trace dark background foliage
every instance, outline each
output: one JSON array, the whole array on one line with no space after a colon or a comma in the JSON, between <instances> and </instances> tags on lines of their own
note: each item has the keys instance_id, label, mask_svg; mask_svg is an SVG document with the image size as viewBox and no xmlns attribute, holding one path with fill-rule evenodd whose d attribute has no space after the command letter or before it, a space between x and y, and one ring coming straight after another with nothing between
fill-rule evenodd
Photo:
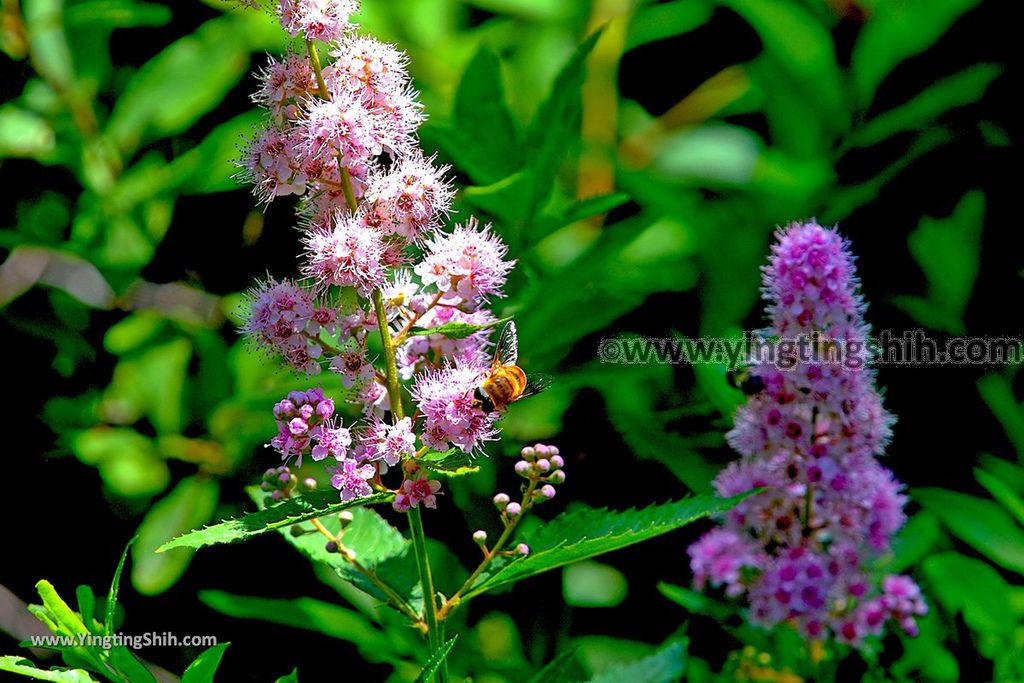
<instances>
[{"instance_id":1,"label":"dark background foliage","mask_svg":"<svg viewBox=\"0 0 1024 683\"><path fill-rule=\"evenodd\" d=\"M926 326L895 298L930 287L906 241L923 216L948 217L968 190L984 191L985 205L977 274L963 320L971 335L1020 337L1024 329L1018 211L1020 172L1013 145L1021 119L1018 44L1007 4L989 1L963 15L925 52L905 60L880 84L864 120L897 106L925 87L974 62L1002 64L1005 72L978 98L926 125L947 131L951 139L891 177L873 199L840 216L821 214L823 220L838 220L857 257L870 322L877 329L905 330ZM0 582L27 600L41 576L68 592L79 583L105 587L123 546L139 526L140 503L105 490L96 471L69 456L50 402L55 397L80 395L108 384L119 357L103 352L106 329L126 316L122 310L93 310L86 324L71 323L85 349L69 368L55 362L67 349L31 323L62 329L77 314L55 306L51 289L34 288L6 306L0 322L4 342L5 504ZM323 635L222 616L195 599L197 591L214 588L239 594L336 600L335 592L316 579L307 562L273 535L197 554L182 579L161 595L144 596L127 587L122 595L131 632L211 633L232 642L224 664L229 680L266 680L298 664L304 680L320 680L343 671L350 681L384 678L390 667L363 663L352 646ZM520 631L528 661L547 662L569 638L594 634L657 644L689 618L690 651L718 668L740 644L704 616L692 617L658 593L657 582L689 584L685 546L706 528L699 525L602 559L629 579L628 601L616 607L565 607L561 575L552 573L471 605L469 624L497 610L511 616ZM1011 458L1016 444L978 391L978 380L1001 368L884 366L877 374L889 409L899 417L886 464L913 488L940 487L986 496L971 474L980 452ZM250 194L240 191L179 197L166 233L140 274L154 284L183 281L218 296L231 296L264 271L283 276L294 269L298 248L290 204L281 201L255 217ZM618 382L612 375L573 394L554 439L568 456L565 498L619 509L680 497L688 489L656 458L633 455L648 430L644 406L610 415L603 383ZM620 332L662 336L708 329L709 279L726 277L731 256L744 269L767 254L771 224L807 217L751 205L740 201L701 238L717 259L703 258L695 286L668 292L652 287L638 306L579 338L550 372L590 364L600 338ZM618 93L657 117L726 66L753 61L765 48L761 37L740 14L721 6L697 29L635 47L623 53L617 76ZM25 204L49 193L75 198L80 183L66 167L13 158L1 164L0 225L16 226ZM140 65L221 12L199 3L166 3L174 10L167 24L114 32L109 51L114 65ZM868 181L893 162L907 156L920 131L907 131L837 157L837 187ZM185 133L150 145L167 158L179 156L218 125L248 110L255 78L248 76ZM946 640L964 681L994 677L991 655L983 656L963 615L948 615ZM463 514L449 500L427 516L428 533L446 541L468 565L475 552ZM693 369L677 367L667 393L662 379L651 379L651 409L707 404ZM242 488L270 461L260 450L221 482L221 512L248 505ZM687 436L724 431L728 415L714 409L664 419L665 433ZM853 4L831 27L838 64L845 69L863 24ZM0 100L13 100L33 74L29 62L0 59ZM773 127L767 115L753 107L719 117L771 140ZM762 311L751 300L751 271L736 285L744 330L759 326ZM198 653L153 648L142 655L178 672ZM606 224L648 214L652 205L634 195L607 218ZM715 470L734 457L723 442L711 440L699 455ZM499 11L459 8L464 30L491 22ZM452 85L434 89L428 84L428 102L446 112ZM713 184L698 188L708 202L722 202L736 191ZM513 487L510 462L495 452L498 486ZM892 637L882 661L897 661L904 647ZM188 463L170 462L172 481L194 470ZM842 677L856 679L867 667L851 660ZM540 101L548 86L539 82L527 101ZM228 325L216 332L229 345L236 338ZM108 109L114 102L101 92L97 106ZM0 637L5 652L16 649L15 641ZM515 312L521 321L531 318L529 306ZM544 515L561 510L566 501L558 499ZM1021 576L999 569L1011 584ZM569 30L583 35L582 20Z\"/></svg>"}]
</instances>

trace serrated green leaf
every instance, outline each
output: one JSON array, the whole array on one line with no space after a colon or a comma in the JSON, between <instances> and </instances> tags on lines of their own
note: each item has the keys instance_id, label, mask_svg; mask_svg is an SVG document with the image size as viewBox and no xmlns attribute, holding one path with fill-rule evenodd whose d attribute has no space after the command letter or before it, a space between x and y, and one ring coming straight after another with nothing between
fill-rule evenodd
<instances>
[{"instance_id":1,"label":"serrated green leaf","mask_svg":"<svg viewBox=\"0 0 1024 683\"><path fill-rule=\"evenodd\" d=\"M434 675L445 661L458 639L458 635L456 634L433 652L431 654L420 673L415 680L415 683L425 683L431 680Z\"/></svg>"},{"instance_id":2,"label":"serrated green leaf","mask_svg":"<svg viewBox=\"0 0 1024 683\"><path fill-rule=\"evenodd\" d=\"M216 508L219 492L219 485L217 480L205 475L195 475L181 480L170 493L151 507L139 527L138 539L132 548L132 582L137 591L147 595L159 594L171 587L184 572L191 560L194 550L188 547L179 547L169 553L157 554L156 550L165 546L178 535L210 520Z\"/></svg>"},{"instance_id":3,"label":"serrated green leaf","mask_svg":"<svg viewBox=\"0 0 1024 683\"><path fill-rule=\"evenodd\" d=\"M346 501L339 502L337 490L320 490L287 500L261 511L248 513L236 518L226 520L212 526L194 530L170 540L157 548L157 552L164 552L176 548L200 548L204 546L241 541L263 533L287 528L293 525L360 506L387 503L393 501L394 493L379 493Z\"/></svg>"},{"instance_id":4,"label":"serrated green leaf","mask_svg":"<svg viewBox=\"0 0 1024 683\"><path fill-rule=\"evenodd\" d=\"M216 673L224 653L230 643L219 643L204 651L187 667L182 676L181 683L214 683Z\"/></svg>"},{"instance_id":5,"label":"serrated green leaf","mask_svg":"<svg viewBox=\"0 0 1024 683\"><path fill-rule=\"evenodd\" d=\"M912 497L933 514L957 537L973 547L997 564L1011 571L1024 574L1024 532L1000 505L992 501L945 489L931 488L913 490Z\"/></svg>"},{"instance_id":6,"label":"serrated green leaf","mask_svg":"<svg viewBox=\"0 0 1024 683\"><path fill-rule=\"evenodd\" d=\"M611 666L590 679L590 683L621 683L625 681L643 681L647 683L674 683L681 679L685 667L686 653L685 643L680 642L673 642L662 648L653 654L635 662Z\"/></svg>"},{"instance_id":7,"label":"serrated green leaf","mask_svg":"<svg viewBox=\"0 0 1024 683\"><path fill-rule=\"evenodd\" d=\"M927 49L946 32L959 16L976 6L980 0L902 0L898 2L880 2L874 3L871 15L859 35L851 56L851 68L855 92L862 107L866 108L872 100L876 90L888 73L902 61Z\"/></svg>"},{"instance_id":8,"label":"serrated green leaf","mask_svg":"<svg viewBox=\"0 0 1024 683\"><path fill-rule=\"evenodd\" d=\"M199 591L199 600L212 609L235 618L258 620L311 631L356 644L364 657L374 662L383 662L395 654L391 639L382 631L357 612L312 598L276 599L239 595L213 590Z\"/></svg>"},{"instance_id":9,"label":"serrated green leaf","mask_svg":"<svg viewBox=\"0 0 1024 683\"><path fill-rule=\"evenodd\" d=\"M511 320L511 317L505 317L491 322L479 324L475 324L459 322L450 322L431 328L412 328L407 336L417 336L440 335L450 339L462 339L471 335L477 332L493 328Z\"/></svg>"},{"instance_id":10,"label":"serrated green leaf","mask_svg":"<svg viewBox=\"0 0 1024 683\"><path fill-rule=\"evenodd\" d=\"M89 672L81 669L41 669L29 660L16 656L0 656L0 670L16 674L37 680L48 681L55 683L95 683L98 681Z\"/></svg>"},{"instance_id":11,"label":"serrated green leaf","mask_svg":"<svg viewBox=\"0 0 1024 683\"><path fill-rule=\"evenodd\" d=\"M481 577L467 593L468 598L571 563L623 548L677 529L706 516L726 511L749 494L726 499L707 497L694 497L675 502L618 512L581 506L557 517L516 538L516 542L526 543L532 549L528 557L512 560L496 570Z\"/></svg>"}]
</instances>

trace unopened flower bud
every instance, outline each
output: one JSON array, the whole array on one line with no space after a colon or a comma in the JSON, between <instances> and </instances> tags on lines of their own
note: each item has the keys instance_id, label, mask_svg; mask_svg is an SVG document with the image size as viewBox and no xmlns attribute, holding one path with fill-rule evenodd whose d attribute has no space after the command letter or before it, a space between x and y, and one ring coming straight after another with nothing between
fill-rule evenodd
<instances>
[{"instance_id":1,"label":"unopened flower bud","mask_svg":"<svg viewBox=\"0 0 1024 683\"><path fill-rule=\"evenodd\" d=\"M346 528L354 520L354 516L352 512L348 510L345 510L338 513L338 517L340 525L342 529Z\"/></svg>"},{"instance_id":2,"label":"unopened flower bud","mask_svg":"<svg viewBox=\"0 0 1024 683\"><path fill-rule=\"evenodd\" d=\"M510 517L514 517L518 516L521 512L521 506L517 503L513 502L509 503L505 509L506 514Z\"/></svg>"},{"instance_id":3,"label":"unopened flower bud","mask_svg":"<svg viewBox=\"0 0 1024 683\"><path fill-rule=\"evenodd\" d=\"M302 483L304 488L309 491L314 491L317 487L317 481L311 477L306 477Z\"/></svg>"},{"instance_id":4,"label":"unopened flower bud","mask_svg":"<svg viewBox=\"0 0 1024 683\"><path fill-rule=\"evenodd\" d=\"M296 524L290 527L289 532L292 537L298 537L304 534L305 531L300 525Z\"/></svg>"},{"instance_id":5,"label":"unopened flower bud","mask_svg":"<svg viewBox=\"0 0 1024 683\"><path fill-rule=\"evenodd\" d=\"M332 540L327 542L325 546L326 552L331 553L337 553L339 549L338 543Z\"/></svg>"},{"instance_id":6,"label":"unopened flower bud","mask_svg":"<svg viewBox=\"0 0 1024 683\"><path fill-rule=\"evenodd\" d=\"M556 468L560 468L564 466L564 462L563 458L559 455L555 454L550 457L549 459L551 466Z\"/></svg>"},{"instance_id":7,"label":"unopened flower bud","mask_svg":"<svg viewBox=\"0 0 1024 683\"><path fill-rule=\"evenodd\" d=\"M559 469L552 472L549 476L549 480L554 484L561 484L565 482L566 476L563 470Z\"/></svg>"},{"instance_id":8,"label":"unopened flower bud","mask_svg":"<svg viewBox=\"0 0 1024 683\"><path fill-rule=\"evenodd\" d=\"M271 486L269 482L267 481L263 481L260 485L261 490L268 492L271 490Z\"/></svg>"},{"instance_id":9,"label":"unopened flower bud","mask_svg":"<svg viewBox=\"0 0 1024 683\"><path fill-rule=\"evenodd\" d=\"M530 549L528 545L524 543L521 543L516 546L515 552L525 557L529 555Z\"/></svg>"},{"instance_id":10,"label":"unopened flower bud","mask_svg":"<svg viewBox=\"0 0 1024 683\"><path fill-rule=\"evenodd\" d=\"M537 469L541 472L546 472L550 470L551 466L549 460L542 458L536 461L536 465Z\"/></svg>"},{"instance_id":11,"label":"unopened flower bud","mask_svg":"<svg viewBox=\"0 0 1024 683\"><path fill-rule=\"evenodd\" d=\"M521 476L528 477L532 471L532 464L525 460L521 460L516 462L514 468L517 474Z\"/></svg>"},{"instance_id":12,"label":"unopened flower bud","mask_svg":"<svg viewBox=\"0 0 1024 683\"><path fill-rule=\"evenodd\" d=\"M539 492L543 498L548 499L552 499L556 494L555 487L549 484L545 484L540 488Z\"/></svg>"},{"instance_id":13,"label":"unopened flower bud","mask_svg":"<svg viewBox=\"0 0 1024 683\"><path fill-rule=\"evenodd\" d=\"M536 456L536 450L532 447L524 447L520 453L522 458L528 461L532 461Z\"/></svg>"},{"instance_id":14,"label":"unopened flower bud","mask_svg":"<svg viewBox=\"0 0 1024 683\"><path fill-rule=\"evenodd\" d=\"M472 537L475 543L481 545L485 543L487 539L487 533L483 530L478 530L473 533Z\"/></svg>"},{"instance_id":15,"label":"unopened flower bud","mask_svg":"<svg viewBox=\"0 0 1024 683\"><path fill-rule=\"evenodd\" d=\"M276 490L271 493L271 497L272 501L276 502L281 500L282 496L282 492L280 490Z\"/></svg>"},{"instance_id":16,"label":"unopened flower bud","mask_svg":"<svg viewBox=\"0 0 1024 683\"><path fill-rule=\"evenodd\" d=\"M499 493L494 496L493 501L496 507L500 510L504 510L509 503L510 499L508 495L504 493Z\"/></svg>"}]
</instances>

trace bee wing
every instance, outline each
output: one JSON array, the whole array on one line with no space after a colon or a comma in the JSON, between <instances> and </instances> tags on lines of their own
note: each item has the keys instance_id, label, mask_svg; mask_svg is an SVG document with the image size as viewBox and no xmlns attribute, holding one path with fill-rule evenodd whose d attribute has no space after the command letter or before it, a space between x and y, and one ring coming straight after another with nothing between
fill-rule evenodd
<instances>
[{"instance_id":1,"label":"bee wing","mask_svg":"<svg viewBox=\"0 0 1024 683\"><path fill-rule=\"evenodd\" d=\"M553 376L542 374L530 374L527 379L527 383L523 391L520 395L517 400L537 394L548 388L553 384L554 380Z\"/></svg>"},{"instance_id":2,"label":"bee wing","mask_svg":"<svg viewBox=\"0 0 1024 683\"><path fill-rule=\"evenodd\" d=\"M502 365L515 364L518 358L518 340L516 327L513 321L509 321L502 329L497 342L492 367L496 367Z\"/></svg>"}]
</instances>

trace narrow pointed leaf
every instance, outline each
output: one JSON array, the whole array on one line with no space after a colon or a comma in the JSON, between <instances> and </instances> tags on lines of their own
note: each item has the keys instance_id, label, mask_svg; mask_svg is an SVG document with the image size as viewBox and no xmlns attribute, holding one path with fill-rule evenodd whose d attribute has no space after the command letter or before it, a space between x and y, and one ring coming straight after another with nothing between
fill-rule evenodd
<instances>
[{"instance_id":1,"label":"narrow pointed leaf","mask_svg":"<svg viewBox=\"0 0 1024 683\"><path fill-rule=\"evenodd\" d=\"M454 646L458 636L454 636L432 653L422 670L415 680L415 683L424 683L431 680Z\"/></svg>"},{"instance_id":2,"label":"narrow pointed leaf","mask_svg":"<svg viewBox=\"0 0 1024 683\"><path fill-rule=\"evenodd\" d=\"M182 676L181 683L214 683L216 673L224 653L230 643L220 643L204 651L189 665Z\"/></svg>"}]
</instances>

